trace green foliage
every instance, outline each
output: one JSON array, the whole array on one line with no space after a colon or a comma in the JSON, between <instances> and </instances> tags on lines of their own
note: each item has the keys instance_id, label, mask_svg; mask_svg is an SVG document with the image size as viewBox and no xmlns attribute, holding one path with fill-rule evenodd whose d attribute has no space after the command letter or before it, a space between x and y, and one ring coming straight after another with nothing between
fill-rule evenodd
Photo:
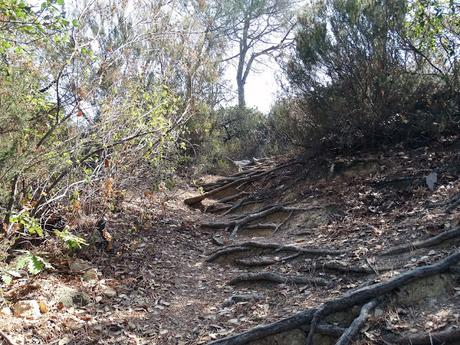
<instances>
[{"instance_id":1,"label":"green foliage","mask_svg":"<svg viewBox=\"0 0 460 345\"><path fill-rule=\"evenodd\" d=\"M456 122L450 122L458 113L459 94L454 85L458 83L455 66L448 69L443 61L450 55L447 49L440 60L438 49L430 55L433 37L439 37L439 30L453 38L453 32L441 27L439 22L447 13L447 9L436 10L436 0L426 7L426 1L408 2L404 0L390 1L327 0L317 1L306 10L299 19L300 28L296 36L296 55L288 66L289 75L294 91L290 98L288 109L294 109L297 114L289 113L291 118L296 118L296 126L302 129L301 141L304 146L312 149L327 148L338 150L375 146L402 140L425 140L437 135ZM426 11L434 18L429 26L423 17ZM416 26L412 26L414 17ZM295 137L299 138L297 129Z\"/></svg>"},{"instance_id":2,"label":"green foliage","mask_svg":"<svg viewBox=\"0 0 460 345\"><path fill-rule=\"evenodd\" d=\"M21 254L16 257L14 261L10 264L0 269L0 276L4 283L8 285L12 282L13 278L21 278L21 271L25 271L29 274L36 275L46 269L51 269L53 268L48 261L43 258L28 251L17 251Z\"/></svg>"},{"instance_id":3,"label":"green foliage","mask_svg":"<svg viewBox=\"0 0 460 345\"><path fill-rule=\"evenodd\" d=\"M34 275L38 274L45 269L49 269L53 267L45 260L41 257L34 254L28 251L20 251L23 253L15 259L15 268L19 270L25 269L29 274Z\"/></svg>"},{"instance_id":4,"label":"green foliage","mask_svg":"<svg viewBox=\"0 0 460 345\"><path fill-rule=\"evenodd\" d=\"M70 250L74 250L81 249L83 245L84 246L88 245L88 244L85 239L82 238L71 233L67 227L63 231L55 230L54 233L56 237L63 241Z\"/></svg>"},{"instance_id":5,"label":"green foliage","mask_svg":"<svg viewBox=\"0 0 460 345\"><path fill-rule=\"evenodd\" d=\"M35 235L35 234L41 237L43 236L43 230L41 226L40 225L39 221L33 217L31 217L27 211L25 211L20 213L11 215L10 218L10 223L14 224L18 224L21 225L28 234Z\"/></svg>"},{"instance_id":6,"label":"green foliage","mask_svg":"<svg viewBox=\"0 0 460 345\"><path fill-rule=\"evenodd\" d=\"M258 157L264 154L264 140L267 136L266 120L264 115L251 108L242 108L235 106L233 107L223 108L216 111L206 111L206 109L196 115L187 125L187 132L190 139L190 144L195 150L198 155L198 161L204 168L204 170L219 173L224 173L236 168L232 165L231 160L237 160ZM187 153L191 154L190 149Z\"/></svg>"}]
</instances>

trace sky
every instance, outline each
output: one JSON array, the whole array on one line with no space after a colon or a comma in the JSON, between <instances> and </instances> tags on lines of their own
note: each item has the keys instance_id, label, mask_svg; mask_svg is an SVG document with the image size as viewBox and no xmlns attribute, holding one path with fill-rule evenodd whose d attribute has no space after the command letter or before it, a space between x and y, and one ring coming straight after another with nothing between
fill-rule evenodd
<instances>
[{"instance_id":1,"label":"sky","mask_svg":"<svg viewBox=\"0 0 460 345\"><path fill-rule=\"evenodd\" d=\"M277 70L276 66L262 66L263 70L258 73L253 71L248 77L246 88L246 101L248 106L258 108L262 112L267 114L271 106L275 99L275 94L278 89L275 77Z\"/></svg>"},{"instance_id":2,"label":"sky","mask_svg":"<svg viewBox=\"0 0 460 345\"><path fill-rule=\"evenodd\" d=\"M279 73L279 68L274 61L267 61L263 64L257 64L256 69L251 71L248 77L246 85L246 92L245 97L247 106L256 108L263 113L268 113L272 105L276 98L276 94L279 89L276 79L276 74ZM232 87L234 98L233 104L237 104L237 100L236 83L235 79L236 75L236 66L230 66L225 73L225 79L227 79Z\"/></svg>"}]
</instances>

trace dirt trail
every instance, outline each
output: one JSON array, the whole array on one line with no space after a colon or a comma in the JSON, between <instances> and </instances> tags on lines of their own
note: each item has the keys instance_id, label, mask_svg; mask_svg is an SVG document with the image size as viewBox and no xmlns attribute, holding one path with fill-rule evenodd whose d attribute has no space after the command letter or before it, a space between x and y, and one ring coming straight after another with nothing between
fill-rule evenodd
<instances>
[{"instance_id":1,"label":"dirt trail","mask_svg":"<svg viewBox=\"0 0 460 345\"><path fill-rule=\"evenodd\" d=\"M321 306L324 301L332 300L358 288L389 280L408 270L437 262L455 251L459 242L457 198L460 192L460 156L455 149L439 147L389 152L384 154L347 157L330 162L283 158L266 159L254 162L235 175L222 178L207 178L202 181L203 194L185 185L160 208L157 199L137 194L123 203L121 212L109 215L108 226L115 240L115 253L106 253L92 246L72 257L53 264L55 270L32 278L16 280L4 294L3 307L12 307L19 300L42 300L49 310L35 319L2 315L0 330L18 344L205 344ZM364 333L356 338L358 344L410 343L430 332L439 336L443 330L451 337L459 326L460 301L458 273L452 269L398 288L381 296L380 304L370 313ZM360 311L359 305L329 316L316 332L314 344L333 344ZM260 338L253 344L304 344L309 330L309 323L302 323ZM434 191L428 188L426 178L433 171L438 172ZM63 303L65 289L74 289L71 303ZM246 343L234 338L224 343Z\"/></svg>"}]
</instances>

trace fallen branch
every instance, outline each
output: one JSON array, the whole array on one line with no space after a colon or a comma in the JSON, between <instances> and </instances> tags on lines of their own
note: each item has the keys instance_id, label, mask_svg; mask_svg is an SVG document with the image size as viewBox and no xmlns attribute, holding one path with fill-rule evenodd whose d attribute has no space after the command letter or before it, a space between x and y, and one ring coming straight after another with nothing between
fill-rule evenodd
<instances>
[{"instance_id":1,"label":"fallen branch","mask_svg":"<svg viewBox=\"0 0 460 345\"><path fill-rule=\"evenodd\" d=\"M424 248L432 247L441 243L445 241L453 239L460 236L460 226L459 228L455 228L451 230L443 232L435 236L428 239L404 245L397 246L383 252L380 254L383 256L398 254L417 249Z\"/></svg>"},{"instance_id":2,"label":"fallen branch","mask_svg":"<svg viewBox=\"0 0 460 345\"><path fill-rule=\"evenodd\" d=\"M336 343L336 345L347 345L351 343L353 339L359 332L366 322L370 314L377 304L377 300L372 300L363 306L359 315L351 324L340 337Z\"/></svg>"},{"instance_id":3,"label":"fallen branch","mask_svg":"<svg viewBox=\"0 0 460 345\"><path fill-rule=\"evenodd\" d=\"M330 281L322 278L312 278L297 276L286 275L282 275L277 273L269 272L257 272L255 273L246 273L242 274L231 280L228 284L231 285L236 285L242 283L250 282L265 281L274 283L279 284L291 284L304 285L311 284L323 286L329 285Z\"/></svg>"},{"instance_id":4,"label":"fallen branch","mask_svg":"<svg viewBox=\"0 0 460 345\"><path fill-rule=\"evenodd\" d=\"M367 286L351 292L340 298L326 302L315 313L310 325L310 329L307 338L306 345L311 345L313 337L316 331L316 328L322 318L334 312L341 311L356 305L360 305L387 293L416 279L424 278L430 276L447 271L449 267L460 261L460 250L457 251L445 258L433 264L421 267L405 272L386 281Z\"/></svg>"}]
</instances>

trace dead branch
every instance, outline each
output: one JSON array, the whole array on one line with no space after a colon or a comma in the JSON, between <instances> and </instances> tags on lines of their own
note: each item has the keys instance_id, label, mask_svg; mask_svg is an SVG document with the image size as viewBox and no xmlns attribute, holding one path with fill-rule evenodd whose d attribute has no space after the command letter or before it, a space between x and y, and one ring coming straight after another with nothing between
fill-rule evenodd
<instances>
[{"instance_id":1,"label":"dead branch","mask_svg":"<svg viewBox=\"0 0 460 345\"><path fill-rule=\"evenodd\" d=\"M460 236L460 226L459 228L455 228L451 230L443 232L435 236L425 240L419 241L409 244L394 247L387 250L381 253L381 255L385 256L394 254L398 254L417 249L431 247L439 244L445 241L453 239Z\"/></svg>"},{"instance_id":2,"label":"dead branch","mask_svg":"<svg viewBox=\"0 0 460 345\"><path fill-rule=\"evenodd\" d=\"M385 282L376 283L359 289L346 294L340 298L326 302L315 313L310 325L310 329L307 338L306 345L311 345L313 337L316 331L316 327L322 318L334 312L341 311L356 305L360 305L392 291L396 288L404 285L416 279L424 278L430 276L447 271L449 267L460 261L460 250L457 251L445 258L433 264L419 267L415 269L405 272L392 278Z\"/></svg>"},{"instance_id":3,"label":"dead branch","mask_svg":"<svg viewBox=\"0 0 460 345\"><path fill-rule=\"evenodd\" d=\"M245 273L238 276L231 280L228 284L231 285L236 285L242 283L250 282L265 281L274 283L279 284L291 284L304 285L311 284L323 286L329 285L330 281L322 278L311 278L298 276L286 275L282 275L277 273L269 272L257 272L255 273Z\"/></svg>"},{"instance_id":4,"label":"dead branch","mask_svg":"<svg viewBox=\"0 0 460 345\"><path fill-rule=\"evenodd\" d=\"M347 345L351 343L353 339L359 332L366 322L370 314L377 304L377 300L374 299L363 306L359 315L351 324L340 337L336 343L336 345Z\"/></svg>"},{"instance_id":5,"label":"dead branch","mask_svg":"<svg viewBox=\"0 0 460 345\"><path fill-rule=\"evenodd\" d=\"M460 328L449 328L449 329L437 332L426 332L418 333L401 337L396 337L392 336L383 338L393 344L416 345L439 345L456 341L460 340Z\"/></svg>"}]
</instances>

